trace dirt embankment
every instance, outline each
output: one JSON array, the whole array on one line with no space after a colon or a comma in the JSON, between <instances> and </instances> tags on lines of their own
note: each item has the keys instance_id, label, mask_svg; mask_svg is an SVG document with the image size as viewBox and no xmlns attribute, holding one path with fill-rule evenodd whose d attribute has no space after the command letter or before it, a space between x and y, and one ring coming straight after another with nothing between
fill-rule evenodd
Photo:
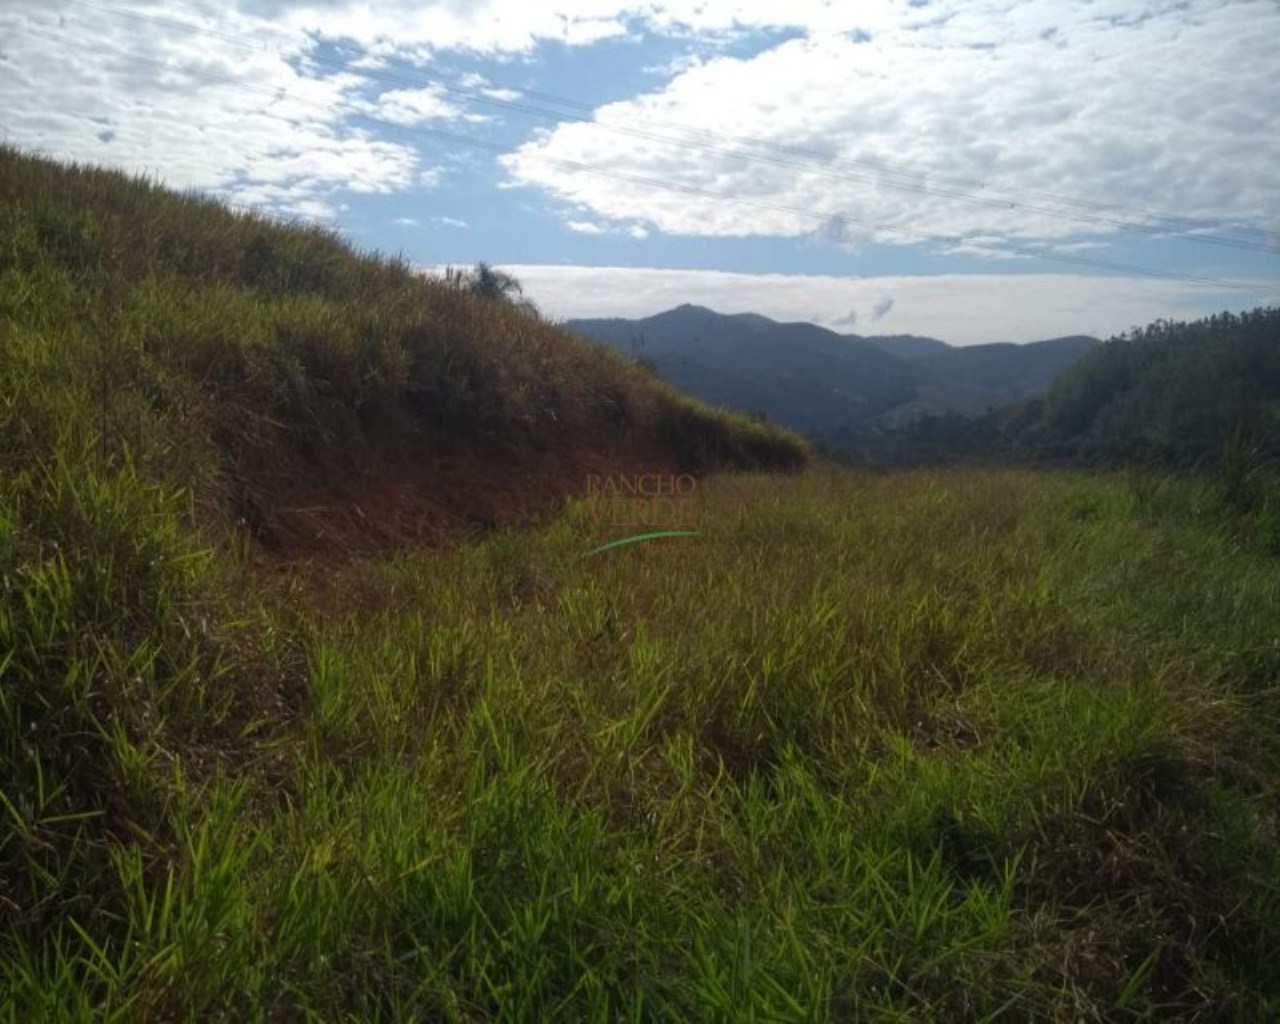
<instances>
[{"instance_id":1,"label":"dirt embankment","mask_svg":"<svg viewBox=\"0 0 1280 1024\"><path fill-rule=\"evenodd\" d=\"M401 547L448 544L476 530L506 525L527 525L546 520L569 500L587 494L589 476L681 472L672 457L639 440L612 438L606 443L567 446L542 452L512 452L472 450L370 453L331 459L311 470L257 474L249 485L238 524L248 533L253 561L266 567L303 559L335 560L384 553Z\"/></svg>"}]
</instances>

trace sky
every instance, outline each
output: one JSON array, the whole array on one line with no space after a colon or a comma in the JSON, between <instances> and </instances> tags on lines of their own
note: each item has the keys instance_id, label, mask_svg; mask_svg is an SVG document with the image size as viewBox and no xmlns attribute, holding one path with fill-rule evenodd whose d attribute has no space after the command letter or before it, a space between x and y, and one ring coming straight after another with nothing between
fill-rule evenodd
<instances>
[{"instance_id":1,"label":"sky","mask_svg":"<svg viewBox=\"0 0 1280 1024\"><path fill-rule=\"evenodd\" d=\"M116 167L278 216L325 222L361 249L401 255L430 272L485 261L516 275L533 301L551 317L650 315L684 302L824 325L849 334L925 334L958 344L1121 332L1148 322L1280 304L1280 64L1280 4L1275 0L785 0L101 0L6 0L0 10L0 142L63 159Z\"/></svg>"}]
</instances>

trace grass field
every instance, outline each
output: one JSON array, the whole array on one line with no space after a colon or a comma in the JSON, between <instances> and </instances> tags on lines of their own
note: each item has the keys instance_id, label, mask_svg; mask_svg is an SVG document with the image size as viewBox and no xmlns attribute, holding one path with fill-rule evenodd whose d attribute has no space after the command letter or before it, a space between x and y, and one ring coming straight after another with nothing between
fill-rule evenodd
<instances>
[{"instance_id":1,"label":"grass field","mask_svg":"<svg viewBox=\"0 0 1280 1024\"><path fill-rule=\"evenodd\" d=\"M816 469L794 478L742 475L704 480L697 493L700 534L584 555L601 537L587 501L535 531L501 530L450 550L255 571L234 554L191 551L159 494L150 518L113 503L112 480L49 481L105 544L91 567L48 559L7 569L3 642L10 731L0 853L7 884L0 948L7 1019L662 1020L1274 1019L1280 1007L1277 811L1280 609L1275 530L1262 515L1229 517L1203 482L1003 472L865 474Z\"/></svg>"},{"instance_id":2,"label":"grass field","mask_svg":"<svg viewBox=\"0 0 1280 1024\"><path fill-rule=\"evenodd\" d=\"M1001 471L871 473L810 466L807 444L784 429L694 403L627 361L526 312L353 250L330 232L262 220L105 171L59 166L0 147L0 1021L1035 1020L1271 1020L1279 1017L1280 493L1252 463L1226 460L1217 480ZM617 536L592 474L695 474L696 534L597 550Z\"/></svg>"}]
</instances>

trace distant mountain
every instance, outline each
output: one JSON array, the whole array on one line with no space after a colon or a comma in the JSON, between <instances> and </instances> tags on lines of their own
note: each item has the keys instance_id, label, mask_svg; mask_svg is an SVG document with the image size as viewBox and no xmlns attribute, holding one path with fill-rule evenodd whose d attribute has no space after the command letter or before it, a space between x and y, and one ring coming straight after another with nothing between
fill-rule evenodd
<instances>
[{"instance_id":1,"label":"distant mountain","mask_svg":"<svg viewBox=\"0 0 1280 1024\"><path fill-rule=\"evenodd\" d=\"M818 435L852 421L869 424L886 411L911 399L924 374L910 362L888 354L874 346L809 323L779 323L754 314L724 315L699 306L687 305L644 319L570 320L565 326L635 357L651 361L659 373L679 389L712 402L750 413L763 413L778 422Z\"/></svg>"},{"instance_id":2,"label":"distant mountain","mask_svg":"<svg viewBox=\"0 0 1280 1024\"><path fill-rule=\"evenodd\" d=\"M891 336L872 336L861 338L867 343L889 354L914 360L950 351L952 347L944 342L933 338L913 335L893 335Z\"/></svg>"},{"instance_id":3,"label":"distant mountain","mask_svg":"<svg viewBox=\"0 0 1280 1024\"><path fill-rule=\"evenodd\" d=\"M1098 339L1085 336L1070 336L1025 344L998 343L960 347L947 347L924 356L918 361L940 379L1022 397L1044 390L1062 372L1096 349L1100 343Z\"/></svg>"},{"instance_id":4,"label":"distant mountain","mask_svg":"<svg viewBox=\"0 0 1280 1024\"><path fill-rule=\"evenodd\" d=\"M895 429L924 416L951 413L972 417L1044 390L1056 375L1100 344L1094 338L1072 337L1024 345L1002 344L955 347L937 339L910 335L867 337L842 334L808 323L781 323L756 314L723 314L696 305L686 305L643 319L581 319L568 321L567 328L649 363L675 386L699 398L744 412L763 413L778 422L820 438L846 437Z\"/></svg>"}]
</instances>

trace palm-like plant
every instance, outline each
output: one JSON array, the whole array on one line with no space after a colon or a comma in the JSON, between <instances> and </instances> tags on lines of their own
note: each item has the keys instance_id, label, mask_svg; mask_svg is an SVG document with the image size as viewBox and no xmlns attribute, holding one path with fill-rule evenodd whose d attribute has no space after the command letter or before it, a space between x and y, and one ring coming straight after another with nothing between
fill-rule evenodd
<instances>
[{"instance_id":1,"label":"palm-like plant","mask_svg":"<svg viewBox=\"0 0 1280 1024\"><path fill-rule=\"evenodd\" d=\"M485 298L510 304L534 316L540 315L535 303L523 296L523 288L517 278L482 261L477 263L472 270L446 269L445 281L453 287Z\"/></svg>"}]
</instances>

